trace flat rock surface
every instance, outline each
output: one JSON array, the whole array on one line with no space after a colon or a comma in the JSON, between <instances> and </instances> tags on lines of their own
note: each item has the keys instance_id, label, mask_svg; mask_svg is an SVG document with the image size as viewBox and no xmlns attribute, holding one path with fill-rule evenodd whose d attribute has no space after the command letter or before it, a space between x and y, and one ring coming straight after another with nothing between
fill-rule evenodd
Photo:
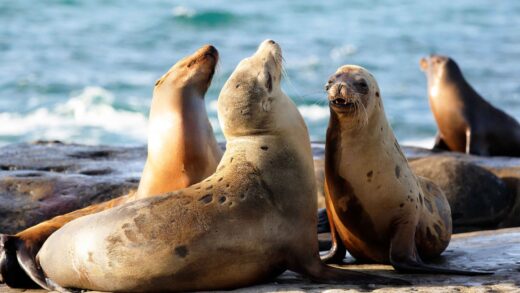
<instances>
[{"instance_id":1,"label":"flat rock surface","mask_svg":"<svg viewBox=\"0 0 520 293\"><path fill-rule=\"evenodd\" d=\"M131 148L100 146L89 146L51 142L36 142L38 143L10 145L0 148L0 233L14 233L57 215L66 213L94 203L102 202L136 189L146 156L146 151L145 147Z\"/></svg>"},{"instance_id":2,"label":"flat rock surface","mask_svg":"<svg viewBox=\"0 0 520 293\"><path fill-rule=\"evenodd\" d=\"M47 218L94 203L127 193L136 188L146 157L146 147L138 147L86 146L53 142L38 142L3 146L0 150L0 233L13 233ZM503 291L520 292L520 228L506 229L455 235L448 249L436 263L440 265L483 270L496 270L495 275L474 277L437 275L412 275L395 273L390 266L378 265L350 265L349 268L410 280L414 285L407 287L396 287L333 285L312 283L291 272L284 273L275 282L237 290L241 292L264 292L281 291L302 292L313 291L348 292L370 291L379 292L480 292ZM436 153L422 148L404 147L404 152L410 161L426 157L451 157L476 164L490 171L503 180L520 197L520 158L492 157L479 157L453 153ZM323 167L324 145L314 142L313 147L318 174ZM520 201L517 201L511 212L517 218L512 218L510 226L520 226ZM23 290L14 290L0 285L0 292L23 292ZM42 292L42 290L28 290L24 292Z\"/></svg>"},{"instance_id":3,"label":"flat rock surface","mask_svg":"<svg viewBox=\"0 0 520 293\"><path fill-rule=\"evenodd\" d=\"M14 233L57 215L66 213L94 203L101 202L127 193L136 189L146 157L146 147L90 146L57 142L41 141L39 142L8 145L0 148L0 233ZM500 224L482 225L478 229L520 226L520 158L494 157L481 157L449 152L433 152L427 149L412 147L403 147L404 151L410 162L426 157L433 160L452 159L475 164L492 172L507 184L513 198L513 203L508 215L496 220ZM315 162L315 170L317 179L319 207L324 207L323 186L324 173L323 171L324 143L312 143ZM430 178L435 181L442 178ZM465 232L471 229L460 229ZM500 210L494 213L500 215Z\"/></svg>"},{"instance_id":4,"label":"flat rock surface","mask_svg":"<svg viewBox=\"0 0 520 293\"><path fill-rule=\"evenodd\" d=\"M508 292L520 292L520 228L506 229L457 234L453 238L447 250L435 264L441 266L494 271L494 275L472 277L466 276L456 276L423 274L419 275L405 274L398 274L388 265L345 265L344 268L353 269L365 272L408 280L414 285L402 287L388 287L369 284L363 286L319 284L311 282L292 272L285 272L273 282L235 290L237 292L365 292L369 291L376 292ZM19 292L36 293L44 290L24 290L11 289L0 285L0 292L14 293Z\"/></svg>"}]
</instances>

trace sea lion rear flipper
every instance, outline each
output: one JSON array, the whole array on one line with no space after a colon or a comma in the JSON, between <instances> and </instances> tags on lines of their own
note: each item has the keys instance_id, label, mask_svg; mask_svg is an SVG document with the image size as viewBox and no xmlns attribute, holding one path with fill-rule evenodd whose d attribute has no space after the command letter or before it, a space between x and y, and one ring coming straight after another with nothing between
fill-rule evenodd
<instances>
[{"instance_id":1,"label":"sea lion rear flipper","mask_svg":"<svg viewBox=\"0 0 520 293\"><path fill-rule=\"evenodd\" d=\"M38 264L36 263L35 256L30 253L23 245L18 245L16 255L18 262L21 267L33 281L41 287L45 289L51 291L55 289L47 285L46 277Z\"/></svg>"},{"instance_id":2,"label":"sea lion rear flipper","mask_svg":"<svg viewBox=\"0 0 520 293\"><path fill-rule=\"evenodd\" d=\"M352 270L332 267L325 264L317 259L314 262L314 257L312 263L305 265L303 265L291 270L300 273L313 281L323 283L336 283L358 285L376 284L389 285L396 285L400 286L411 285L410 282L402 279L379 276L379 275L365 273Z\"/></svg>"},{"instance_id":3,"label":"sea lion rear flipper","mask_svg":"<svg viewBox=\"0 0 520 293\"><path fill-rule=\"evenodd\" d=\"M424 264L421 259L417 251L413 234L409 235L405 232L407 227L400 226L392 239L390 247L390 262L397 271L405 273L422 273L439 274L462 275L472 276L493 274L493 272L477 271L444 268L432 265Z\"/></svg>"},{"instance_id":4,"label":"sea lion rear flipper","mask_svg":"<svg viewBox=\"0 0 520 293\"><path fill-rule=\"evenodd\" d=\"M16 236L0 234L0 283L4 283L8 286L12 288L34 289L39 287L26 273L19 264L17 257L17 244L20 240Z\"/></svg>"},{"instance_id":5,"label":"sea lion rear flipper","mask_svg":"<svg viewBox=\"0 0 520 293\"><path fill-rule=\"evenodd\" d=\"M426 264L418 262L404 262L400 263L392 262L393 267L399 272L408 273L415 273L438 274L459 275L472 276L485 275L489 275L494 274L494 272L486 271L477 271L471 270L453 269L440 267Z\"/></svg>"},{"instance_id":6,"label":"sea lion rear flipper","mask_svg":"<svg viewBox=\"0 0 520 293\"><path fill-rule=\"evenodd\" d=\"M23 245L17 249L17 254L16 252L18 262L27 275L37 284L42 288L51 291L55 291L63 293L72 293L79 292L81 291L71 290L67 289L60 286L48 278L46 277L37 260L37 258L27 251Z\"/></svg>"}]
</instances>

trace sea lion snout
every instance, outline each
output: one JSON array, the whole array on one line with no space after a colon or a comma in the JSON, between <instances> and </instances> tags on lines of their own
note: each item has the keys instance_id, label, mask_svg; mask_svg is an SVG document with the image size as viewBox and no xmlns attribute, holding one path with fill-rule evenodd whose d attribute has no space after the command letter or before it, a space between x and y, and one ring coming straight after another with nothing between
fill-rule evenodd
<instances>
[{"instance_id":1,"label":"sea lion snout","mask_svg":"<svg viewBox=\"0 0 520 293\"><path fill-rule=\"evenodd\" d=\"M355 110L357 103L363 103L362 97L368 94L369 90L368 84L366 80L363 76L349 72L347 72L334 74L325 86L327 92L330 105L336 109L351 110Z\"/></svg>"},{"instance_id":2,"label":"sea lion snout","mask_svg":"<svg viewBox=\"0 0 520 293\"><path fill-rule=\"evenodd\" d=\"M203 46L199 51L201 56L206 59L209 57L209 58L213 58L215 60L215 64L218 60L219 56L218 50L213 46L208 44L208 45Z\"/></svg>"},{"instance_id":3,"label":"sea lion snout","mask_svg":"<svg viewBox=\"0 0 520 293\"><path fill-rule=\"evenodd\" d=\"M260 56L264 56L263 61L267 62L269 58L264 58L268 56L265 55L269 55L273 58L276 65L279 66L281 65L282 57L282 51L280 45L273 40L269 39L264 41L263 41L258 48L257 52L254 54Z\"/></svg>"},{"instance_id":4,"label":"sea lion snout","mask_svg":"<svg viewBox=\"0 0 520 293\"><path fill-rule=\"evenodd\" d=\"M430 56L422 57L419 62L419 65L422 71L433 70L437 70L443 66L445 64L446 64L450 63L451 59L449 57L441 55L433 54L428 55Z\"/></svg>"}]
</instances>

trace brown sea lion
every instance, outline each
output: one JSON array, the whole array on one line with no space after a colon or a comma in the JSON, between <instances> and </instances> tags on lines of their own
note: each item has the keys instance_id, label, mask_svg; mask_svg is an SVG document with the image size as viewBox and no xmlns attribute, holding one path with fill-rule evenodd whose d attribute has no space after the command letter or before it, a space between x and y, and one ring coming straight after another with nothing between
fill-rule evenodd
<instances>
[{"instance_id":1,"label":"brown sea lion","mask_svg":"<svg viewBox=\"0 0 520 293\"><path fill-rule=\"evenodd\" d=\"M331 114L327 131L325 157L325 189L327 209L334 246L324 260L335 262L342 261L345 255L345 247L358 261L363 261L392 264L395 269L406 272L465 274L471 275L481 273L452 269L442 268L425 264L421 261L438 256L445 250L449 243L452 231L452 223L450 207L442 191L432 181L413 175L385 115L379 88L375 78L364 68L352 65L341 66L331 77L326 86Z\"/></svg>"},{"instance_id":2,"label":"brown sea lion","mask_svg":"<svg viewBox=\"0 0 520 293\"><path fill-rule=\"evenodd\" d=\"M489 156L503 156L520 157L520 124L512 117L501 110L496 108L480 96L465 79L459 67L451 58L439 55L431 55L420 60L420 67L426 74L428 85L429 102L439 129L434 148L455 151L470 154Z\"/></svg>"},{"instance_id":3,"label":"brown sea lion","mask_svg":"<svg viewBox=\"0 0 520 293\"><path fill-rule=\"evenodd\" d=\"M99 213L74 220L57 231L44 243L37 257L41 269L33 275L48 289L76 288L107 291L143 292L148 291L183 291L229 289L250 285L269 280L289 268L319 281L344 280L351 282L397 282L401 281L378 278L360 273L329 267L320 261L316 239L316 190L313 168L313 160L307 128L295 105L280 89L282 55L280 47L273 41L262 42L254 56L242 60L224 86L218 100L219 119L227 142L226 151L215 173L202 182L181 190L155 197L142 199Z\"/></svg>"},{"instance_id":4,"label":"brown sea lion","mask_svg":"<svg viewBox=\"0 0 520 293\"><path fill-rule=\"evenodd\" d=\"M150 113L147 159L137 193L133 193L56 217L29 228L13 236L0 235L0 280L12 287L26 288L35 286L19 266L29 271L34 265L34 259L41 246L50 235L67 223L79 217L95 213L141 198L152 196L186 187L203 180L214 172L223 153L216 141L205 109L204 96L211 82L218 59L218 52L213 46L205 45L191 55L177 62L155 85Z\"/></svg>"}]
</instances>

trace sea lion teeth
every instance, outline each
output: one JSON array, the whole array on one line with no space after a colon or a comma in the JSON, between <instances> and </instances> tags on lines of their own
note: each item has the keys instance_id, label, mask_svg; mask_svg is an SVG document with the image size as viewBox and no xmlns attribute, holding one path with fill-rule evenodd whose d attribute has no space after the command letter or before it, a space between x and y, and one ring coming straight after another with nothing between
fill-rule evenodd
<instances>
[{"instance_id":1,"label":"sea lion teeth","mask_svg":"<svg viewBox=\"0 0 520 293\"><path fill-rule=\"evenodd\" d=\"M325 178L326 212L330 223L332 239L332 249L322 258L329 263L342 263L347 249L357 260L392 264L395 269L406 272L438 273L471 275L488 273L445 268L424 264L422 260L438 256L445 250L449 243L452 231L452 223L450 207L443 192L432 181L413 175L385 115L378 85L374 77L364 68L352 65L346 65L339 68L331 78L328 95L334 102L338 83L343 85L342 91L355 98L364 111L346 113L331 103L329 124L327 130L325 156Z\"/></svg>"},{"instance_id":2,"label":"sea lion teeth","mask_svg":"<svg viewBox=\"0 0 520 293\"><path fill-rule=\"evenodd\" d=\"M216 172L201 183L170 193L134 201L110 210L76 219L51 235L37 254L42 271L52 282L47 283L49 287L77 288L104 291L142 292L147 291L187 291L232 289L270 280L287 269L302 273L316 281L343 281L351 283L370 283L403 284L407 282L330 267L320 261L316 233L316 189L313 166L313 157L307 128L295 105L280 88L280 78L273 79L269 87L269 77L281 77L281 48L274 41L264 41L252 56L241 61L222 89L218 101L219 120L227 142L226 150ZM270 103L269 108L264 108L263 103Z\"/></svg>"}]
</instances>

